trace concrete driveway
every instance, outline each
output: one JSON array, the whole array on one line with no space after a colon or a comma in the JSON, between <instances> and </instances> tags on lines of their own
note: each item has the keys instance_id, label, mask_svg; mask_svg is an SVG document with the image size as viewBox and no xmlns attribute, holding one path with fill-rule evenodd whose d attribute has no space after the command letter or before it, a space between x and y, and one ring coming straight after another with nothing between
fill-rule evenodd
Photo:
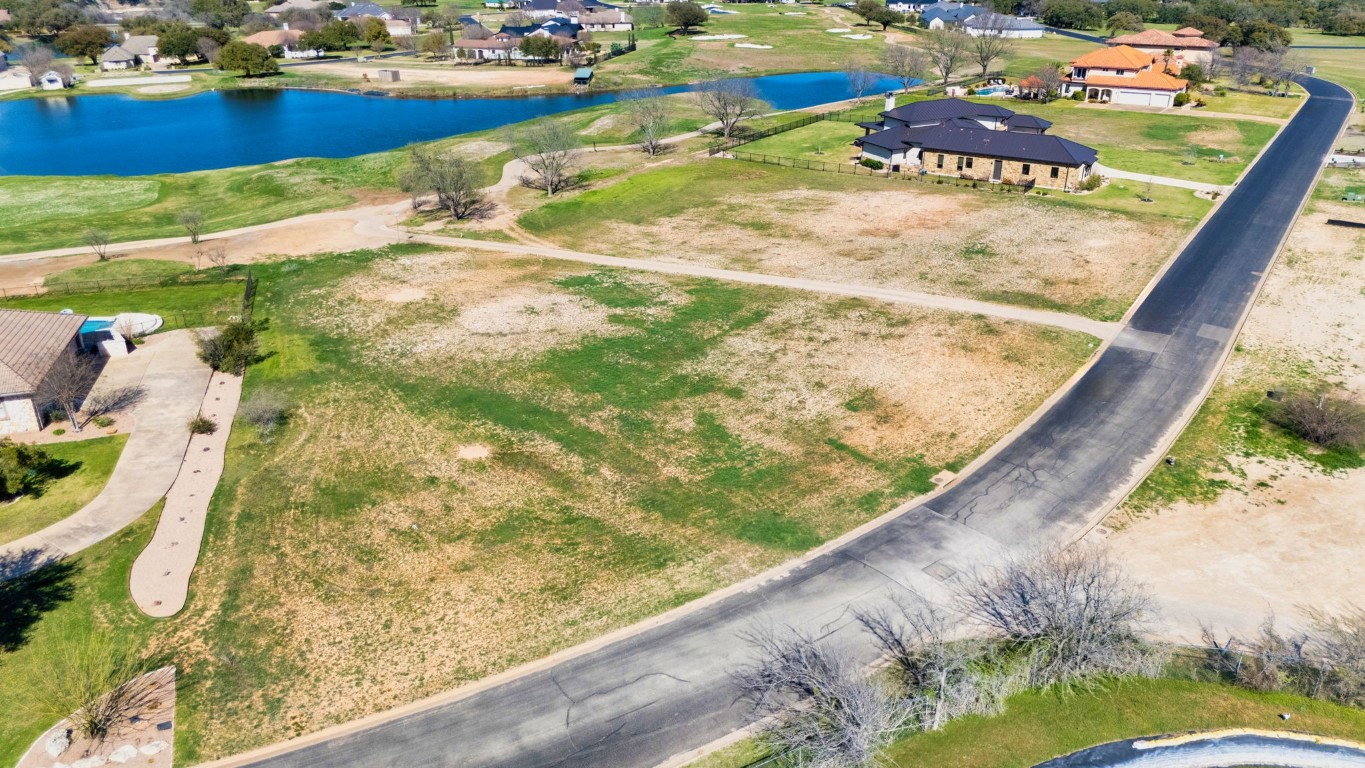
<instances>
[{"instance_id":1,"label":"concrete driveway","mask_svg":"<svg viewBox=\"0 0 1365 768\"><path fill-rule=\"evenodd\" d=\"M0 547L0 559L26 552L41 553L27 562L40 564L72 555L123 529L149 510L167 492L179 472L190 439L187 423L198 411L212 371L198 359L194 336L187 329L152 336L130 356L109 360L97 386L101 388L140 386L146 390L143 398L133 409L134 428L107 484L97 497L75 514L40 531Z\"/></svg>"}]
</instances>

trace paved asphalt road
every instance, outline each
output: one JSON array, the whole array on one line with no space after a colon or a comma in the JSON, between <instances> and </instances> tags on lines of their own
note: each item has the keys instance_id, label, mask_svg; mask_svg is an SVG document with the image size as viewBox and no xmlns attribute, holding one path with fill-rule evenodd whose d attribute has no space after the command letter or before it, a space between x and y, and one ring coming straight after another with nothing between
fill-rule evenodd
<instances>
[{"instance_id":1,"label":"paved asphalt road","mask_svg":"<svg viewBox=\"0 0 1365 768\"><path fill-rule=\"evenodd\" d=\"M1039 764L1036 768L1221 768L1225 766L1296 766L1300 768L1358 768L1365 764L1365 749L1330 743L1318 743L1301 738L1272 736L1260 734L1240 734L1168 744L1152 745L1150 739L1138 739L1109 743L1083 750Z\"/></svg>"},{"instance_id":2,"label":"paved asphalt road","mask_svg":"<svg viewBox=\"0 0 1365 768\"><path fill-rule=\"evenodd\" d=\"M652 766L748 723L749 707L737 701L728 674L749 652L740 635L765 621L804 627L871 659L871 649L851 621L848 607L882 600L909 587L931 594L941 589L940 579L971 565L1036 543L1066 541L1093 525L1113 496L1129 485L1216 373L1220 359L1351 108L1348 92L1328 82L1307 80L1311 98L1144 301L1128 327L1068 394L989 462L938 497L776 579L600 649L447 704L249 764L266 768L385 768L592 766Z\"/></svg>"}]
</instances>

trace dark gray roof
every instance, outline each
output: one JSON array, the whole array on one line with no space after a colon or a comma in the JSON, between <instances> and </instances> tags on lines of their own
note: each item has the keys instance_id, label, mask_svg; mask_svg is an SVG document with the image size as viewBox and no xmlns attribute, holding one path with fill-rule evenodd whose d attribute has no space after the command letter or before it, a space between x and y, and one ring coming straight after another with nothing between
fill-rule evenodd
<instances>
[{"instance_id":1,"label":"dark gray roof","mask_svg":"<svg viewBox=\"0 0 1365 768\"><path fill-rule=\"evenodd\" d=\"M541 28L538 24L514 26L504 24L500 28L497 34L506 34L513 37L523 37Z\"/></svg>"},{"instance_id":2,"label":"dark gray roof","mask_svg":"<svg viewBox=\"0 0 1365 768\"><path fill-rule=\"evenodd\" d=\"M340 19L348 19L361 16L374 16L378 17L388 13L384 8L374 3L363 2L361 3L353 3L349 6L336 12L335 16Z\"/></svg>"},{"instance_id":3,"label":"dark gray roof","mask_svg":"<svg viewBox=\"0 0 1365 768\"><path fill-rule=\"evenodd\" d=\"M1049 121L1045 120L1032 115L1022 114L1016 114L1006 119L1006 124L1009 130L1026 129L1044 131L1054 125Z\"/></svg>"},{"instance_id":4,"label":"dark gray roof","mask_svg":"<svg viewBox=\"0 0 1365 768\"><path fill-rule=\"evenodd\" d=\"M946 23L959 23L971 17L982 14L987 12L985 8L970 5L945 7L949 4L941 4L928 8L921 14L921 19L925 24L935 19L939 19Z\"/></svg>"},{"instance_id":5,"label":"dark gray roof","mask_svg":"<svg viewBox=\"0 0 1365 768\"><path fill-rule=\"evenodd\" d=\"M856 140L854 144L863 145L869 145L894 150L904 150L910 143L910 135L915 129L904 127L896 127L874 133Z\"/></svg>"},{"instance_id":6,"label":"dark gray roof","mask_svg":"<svg viewBox=\"0 0 1365 768\"><path fill-rule=\"evenodd\" d=\"M1012 111L996 105L976 103L956 98L947 98L907 104L880 114L909 123L922 123L930 121L939 121L962 117L1007 118L1015 114Z\"/></svg>"},{"instance_id":7,"label":"dark gray roof","mask_svg":"<svg viewBox=\"0 0 1365 768\"><path fill-rule=\"evenodd\" d=\"M1060 137L1043 134L965 128L952 125L941 125L927 128L911 129L908 141L913 145L919 145L926 151L952 152L1031 162L1073 166L1093 164L1098 156L1094 149Z\"/></svg>"},{"instance_id":8,"label":"dark gray roof","mask_svg":"<svg viewBox=\"0 0 1365 768\"><path fill-rule=\"evenodd\" d=\"M1001 30L1026 31L1045 29L1044 27L1034 21L1013 16L995 13L988 13L975 16L964 22L964 26L974 28L989 28Z\"/></svg>"}]
</instances>

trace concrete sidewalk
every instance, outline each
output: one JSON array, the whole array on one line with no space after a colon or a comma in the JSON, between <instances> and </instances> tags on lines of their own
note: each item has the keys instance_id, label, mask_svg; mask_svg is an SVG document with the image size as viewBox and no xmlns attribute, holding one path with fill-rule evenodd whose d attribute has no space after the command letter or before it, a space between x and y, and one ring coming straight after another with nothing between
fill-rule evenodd
<instances>
[{"instance_id":1,"label":"concrete sidewalk","mask_svg":"<svg viewBox=\"0 0 1365 768\"><path fill-rule=\"evenodd\" d=\"M1115 169L1096 163L1094 167L1095 172L1100 174L1107 178L1122 179L1143 182L1150 182L1156 185L1181 188L1210 193L1217 192L1225 195L1231 186L1212 184L1159 176Z\"/></svg>"},{"instance_id":2,"label":"concrete sidewalk","mask_svg":"<svg viewBox=\"0 0 1365 768\"><path fill-rule=\"evenodd\" d=\"M165 495L179 473L190 438L187 423L198 411L210 377L210 368L198 359L194 337L188 329L152 336L129 357L110 360L99 387L142 386L146 395L133 410L134 428L105 488L90 503L71 516L40 531L0 547L0 559L38 551L39 556L27 559L32 569L80 551L108 537L135 521Z\"/></svg>"}]
</instances>

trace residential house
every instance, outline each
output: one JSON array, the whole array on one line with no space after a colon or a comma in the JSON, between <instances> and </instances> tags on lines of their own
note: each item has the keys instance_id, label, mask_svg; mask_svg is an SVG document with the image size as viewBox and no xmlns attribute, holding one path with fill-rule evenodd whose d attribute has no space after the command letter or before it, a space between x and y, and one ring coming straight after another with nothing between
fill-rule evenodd
<instances>
[{"instance_id":1,"label":"residential house","mask_svg":"<svg viewBox=\"0 0 1365 768\"><path fill-rule=\"evenodd\" d=\"M583 26L567 18L555 17L542 22L515 26L505 24L489 38L463 38L454 42L453 48L467 52L463 57L478 60L523 60L527 58L520 50L521 41L528 36L548 37L557 41L564 52L577 45L579 36L583 30Z\"/></svg>"},{"instance_id":2,"label":"residential house","mask_svg":"<svg viewBox=\"0 0 1365 768\"><path fill-rule=\"evenodd\" d=\"M628 31L633 30L633 20L631 16L623 11L595 8L590 8L579 14L578 21L587 32L605 32Z\"/></svg>"},{"instance_id":3,"label":"residential house","mask_svg":"<svg viewBox=\"0 0 1365 768\"><path fill-rule=\"evenodd\" d=\"M416 30L416 23L410 19L398 18L392 18L385 20L386 29L391 37L409 37L415 34Z\"/></svg>"},{"instance_id":4,"label":"residential house","mask_svg":"<svg viewBox=\"0 0 1365 768\"><path fill-rule=\"evenodd\" d=\"M149 66L158 61L158 36L154 35L126 35L123 42L109 47L100 55L100 68L104 71L111 71L131 69L143 66Z\"/></svg>"},{"instance_id":5,"label":"residential house","mask_svg":"<svg viewBox=\"0 0 1365 768\"><path fill-rule=\"evenodd\" d=\"M976 16L987 13L987 9L978 6L968 5L958 2L948 2L946 3L937 3L921 12L920 19L922 25L929 29L939 29L960 26L968 20Z\"/></svg>"},{"instance_id":6,"label":"residential house","mask_svg":"<svg viewBox=\"0 0 1365 768\"><path fill-rule=\"evenodd\" d=\"M327 10L328 6L328 0L285 0L283 2L265 9L263 13L268 16L277 17L291 10L300 10L323 11Z\"/></svg>"},{"instance_id":7,"label":"residential house","mask_svg":"<svg viewBox=\"0 0 1365 768\"><path fill-rule=\"evenodd\" d=\"M1120 45L1090 52L1072 61L1070 75L1064 80L1063 95L1083 92L1086 99L1119 104L1160 107L1173 107L1176 94L1186 89L1188 82L1162 70L1160 56L1127 46Z\"/></svg>"},{"instance_id":8,"label":"residential house","mask_svg":"<svg viewBox=\"0 0 1365 768\"><path fill-rule=\"evenodd\" d=\"M7 9L0 8L0 26L7 25L12 19L11 12Z\"/></svg>"},{"instance_id":9,"label":"residential house","mask_svg":"<svg viewBox=\"0 0 1365 768\"><path fill-rule=\"evenodd\" d=\"M287 52L295 50L304 34L301 30L288 29L287 25L284 29L270 30L264 30L245 37L242 41L246 43L259 45L265 48L279 47Z\"/></svg>"},{"instance_id":10,"label":"residential house","mask_svg":"<svg viewBox=\"0 0 1365 768\"><path fill-rule=\"evenodd\" d=\"M1165 68L1177 75L1186 63L1198 64L1202 67L1208 66L1219 47L1217 43L1203 38L1203 32L1190 26L1171 33L1154 29L1110 38L1106 43L1112 47L1124 45L1161 58Z\"/></svg>"},{"instance_id":11,"label":"residential house","mask_svg":"<svg viewBox=\"0 0 1365 768\"><path fill-rule=\"evenodd\" d=\"M939 99L895 107L894 98L890 93L879 122L859 123L869 133L853 143L861 149L861 158L881 161L893 172L913 172L1069 190L1089 177L1098 158L1095 149L1046 133L1052 124L1034 116L1017 114L1001 106L977 104L959 99Z\"/></svg>"},{"instance_id":12,"label":"residential house","mask_svg":"<svg viewBox=\"0 0 1365 768\"><path fill-rule=\"evenodd\" d=\"M492 37L488 38L464 38L456 40L452 45L458 58L472 59L479 61L511 60L523 58L519 51L520 38L515 39ZM464 51L463 55L459 55L458 51Z\"/></svg>"},{"instance_id":13,"label":"residential house","mask_svg":"<svg viewBox=\"0 0 1365 768\"><path fill-rule=\"evenodd\" d=\"M1012 39L1035 39L1043 37L1044 27L1032 20L998 13L986 13L968 18L962 25L963 31L974 37L991 36Z\"/></svg>"},{"instance_id":14,"label":"residential house","mask_svg":"<svg viewBox=\"0 0 1365 768\"><path fill-rule=\"evenodd\" d=\"M81 328L87 318L82 315L20 310L0 309L0 435L39 430L45 425L42 403L37 400L62 355L76 355Z\"/></svg>"},{"instance_id":15,"label":"residential house","mask_svg":"<svg viewBox=\"0 0 1365 768\"><path fill-rule=\"evenodd\" d=\"M335 18L343 20L349 20L368 16L388 20L393 18L393 14L381 6L370 2L352 2L347 7L335 12Z\"/></svg>"},{"instance_id":16,"label":"residential house","mask_svg":"<svg viewBox=\"0 0 1365 768\"><path fill-rule=\"evenodd\" d=\"M133 53L118 45L113 45L106 49L100 56L100 68L104 71L110 71L131 69L137 67L137 58Z\"/></svg>"},{"instance_id":17,"label":"residential house","mask_svg":"<svg viewBox=\"0 0 1365 768\"><path fill-rule=\"evenodd\" d=\"M584 12L619 10L617 6L595 0L576 0L571 8L563 8L564 0L527 0L519 7L522 13L534 19L541 19L559 16L568 17L577 12L580 5Z\"/></svg>"},{"instance_id":18,"label":"residential house","mask_svg":"<svg viewBox=\"0 0 1365 768\"><path fill-rule=\"evenodd\" d=\"M44 72L38 79L37 85L43 90L61 90L72 86L74 82L74 76L68 73L60 71L54 69Z\"/></svg>"}]
</instances>

